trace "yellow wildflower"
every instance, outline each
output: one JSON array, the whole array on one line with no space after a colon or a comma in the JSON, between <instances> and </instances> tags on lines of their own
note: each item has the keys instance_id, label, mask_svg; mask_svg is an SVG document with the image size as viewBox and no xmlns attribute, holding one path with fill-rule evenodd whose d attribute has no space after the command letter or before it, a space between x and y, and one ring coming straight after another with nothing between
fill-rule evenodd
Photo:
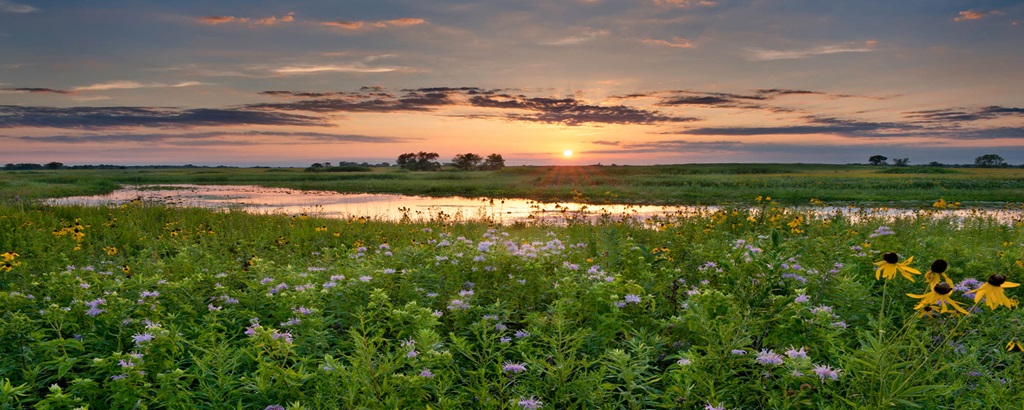
<instances>
[{"instance_id":1,"label":"yellow wildflower","mask_svg":"<svg viewBox=\"0 0 1024 410\"><path fill-rule=\"evenodd\" d=\"M993 274L988 278L987 282L975 291L975 302L979 303L983 298L987 306L991 309L995 309L1001 305L1010 308L1014 308L1020 303L1016 300L1007 298L1004 292L1004 288L1018 287L1021 284L1007 281L1005 276L1001 274Z\"/></svg>"},{"instance_id":2,"label":"yellow wildflower","mask_svg":"<svg viewBox=\"0 0 1024 410\"><path fill-rule=\"evenodd\" d=\"M874 263L878 268L876 271L876 280L878 280L883 276L888 280L894 278L897 272L901 274L907 279L911 281L915 281L911 274L921 275L921 272L908 266L913 260L913 256L909 257L903 262L899 262L897 253L887 253L883 255L883 260Z\"/></svg>"},{"instance_id":3,"label":"yellow wildflower","mask_svg":"<svg viewBox=\"0 0 1024 410\"><path fill-rule=\"evenodd\" d=\"M928 293L919 295L915 294L907 294L907 296L919 299L923 299L913 309L920 310L931 305L936 305L940 306L939 313L945 313L949 312L949 306L952 306L956 311L967 315L969 313L949 297L953 289L949 283L945 282L941 282L930 289L933 289Z\"/></svg>"}]
</instances>

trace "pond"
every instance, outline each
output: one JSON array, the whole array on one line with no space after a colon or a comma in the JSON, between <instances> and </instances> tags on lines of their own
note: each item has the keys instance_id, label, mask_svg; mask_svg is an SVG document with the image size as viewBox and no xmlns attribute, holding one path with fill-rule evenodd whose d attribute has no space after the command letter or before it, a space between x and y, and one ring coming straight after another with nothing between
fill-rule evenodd
<instances>
[{"instance_id":1,"label":"pond","mask_svg":"<svg viewBox=\"0 0 1024 410\"><path fill-rule=\"evenodd\" d=\"M683 217L712 213L722 208L714 206L664 206L642 205L563 203L544 203L531 200L510 198L499 199L452 197L429 197L388 194L343 193L254 186L173 184L169 185L130 185L105 195L56 198L48 200L47 204L60 205L115 206L133 201L177 206L219 209L237 209L252 213L297 215L302 214L332 218L356 218L363 217L390 221L411 220L449 220L454 221L483 220L498 223L530 222L545 223L564 223L569 219L595 220L601 218L620 219L629 218L641 221L649 218L666 216ZM922 215L959 218L971 216L991 217L1004 224L1024 220L1024 209L986 209L922 210L881 208L825 207L801 207L796 210L811 212L821 217L843 214L855 220L871 217L895 218Z\"/></svg>"}]
</instances>

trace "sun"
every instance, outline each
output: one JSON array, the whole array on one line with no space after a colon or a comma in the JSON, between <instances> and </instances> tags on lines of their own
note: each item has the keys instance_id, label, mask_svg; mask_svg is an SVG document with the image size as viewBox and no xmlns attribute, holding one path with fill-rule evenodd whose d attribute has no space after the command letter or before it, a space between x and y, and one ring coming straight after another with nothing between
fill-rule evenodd
<instances>
[{"instance_id":1,"label":"sun","mask_svg":"<svg viewBox=\"0 0 1024 410\"><path fill-rule=\"evenodd\" d=\"M568 158L573 156L573 151L568 149L563 152L563 156Z\"/></svg>"}]
</instances>

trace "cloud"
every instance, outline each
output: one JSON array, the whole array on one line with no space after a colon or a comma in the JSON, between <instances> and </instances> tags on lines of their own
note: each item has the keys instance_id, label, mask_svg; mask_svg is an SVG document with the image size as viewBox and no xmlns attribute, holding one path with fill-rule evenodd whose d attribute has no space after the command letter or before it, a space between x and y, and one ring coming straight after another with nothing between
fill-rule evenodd
<instances>
[{"instance_id":1,"label":"cloud","mask_svg":"<svg viewBox=\"0 0 1024 410\"><path fill-rule=\"evenodd\" d=\"M240 19L233 16L206 16L196 18L197 21L204 24L214 25L227 23L239 21L247 23L248 19Z\"/></svg>"},{"instance_id":2,"label":"cloud","mask_svg":"<svg viewBox=\"0 0 1024 410\"><path fill-rule=\"evenodd\" d=\"M567 46L576 45L592 41L599 38L607 36L610 34L608 30L593 30L589 29L579 35L570 36L554 40L539 43L542 45L555 46Z\"/></svg>"},{"instance_id":3,"label":"cloud","mask_svg":"<svg viewBox=\"0 0 1024 410\"><path fill-rule=\"evenodd\" d=\"M689 8L697 6L710 7L716 6L718 2L707 0L652 0L653 3L657 5L665 5L683 8Z\"/></svg>"},{"instance_id":4,"label":"cloud","mask_svg":"<svg viewBox=\"0 0 1024 410\"><path fill-rule=\"evenodd\" d=\"M656 141L651 141L623 144L613 144L618 148L603 150L591 150L583 151L584 154L611 154L634 153L665 153L674 152L678 153L711 152L732 151L744 145L737 141L697 141L675 140L658 140ZM604 141L592 141L591 143L602 145L613 145L611 144L602 144Z\"/></svg>"},{"instance_id":5,"label":"cloud","mask_svg":"<svg viewBox=\"0 0 1024 410\"><path fill-rule=\"evenodd\" d=\"M968 122L1008 116L1024 116L1024 108L1020 108L996 106L988 106L975 109L961 108L954 108L914 111L901 113L906 117L918 122L931 123Z\"/></svg>"},{"instance_id":6,"label":"cloud","mask_svg":"<svg viewBox=\"0 0 1024 410\"><path fill-rule=\"evenodd\" d=\"M378 29L394 27L405 27L417 25L426 24L427 20L420 18L396 18L398 19L375 21L376 22L342 20L322 22L320 24L325 26L350 30L369 29L378 28Z\"/></svg>"},{"instance_id":7,"label":"cloud","mask_svg":"<svg viewBox=\"0 0 1024 410\"><path fill-rule=\"evenodd\" d=\"M326 113L335 112L433 112L442 107L465 107L490 110L491 113L454 115L461 118L484 119L496 119L576 126L587 124L649 124L696 121L696 118L674 116L655 111L620 105L609 106L588 104L573 97L557 98L507 94L508 89L485 89L474 87L437 87L401 90L401 94L392 94L377 86L354 92L309 93L292 91L266 91L261 94L291 98L315 98L282 103L251 104L247 108L265 110L303 111Z\"/></svg>"},{"instance_id":8,"label":"cloud","mask_svg":"<svg viewBox=\"0 0 1024 410\"><path fill-rule=\"evenodd\" d=\"M71 107L65 108L7 105L0 105L0 128L29 127L87 129L97 129L109 127L173 127L184 128L197 126L260 125L295 125L328 126L321 118L294 114L244 109L225 109L203 108L187 109L139 107Z\"/></svg>"},{"instance_id":9,"label":"cloud","mask_svg":"<svg viewBox=\"0 0 1024 410\"><path fill-rule=\"evenodd\" d=\"M826 55L846 53L859 53L876 51L873 47L878 43L874 40L869 40L868 42L862 43L846 43L818 46L805 49L778 50L755 48L749 48L745 50L748 52L748 59L755 61L768 61L788 59L803 59L821 55Z\"/></svg>"},{"instance_id":10,"label":"cloud","mask_svg":"<svg viewBox=\"0 0 1024 410\"><path fill-rule=\"evenodd\" d=\"M692 48L693 46L687 39L678 37L673 37L672 40L656 39L642 39L641 42L648 44L659 46L665 46L675 48Z\"/></svg>"},{"instance_id":11,"label":"cloud","mask_svg":"<svg viewBox=\"0 0 1024 410\"><path fill-rule=\"evenodd\" d=\"M208 145L260 145L276 143L328 144L349 143L359 143L382 144L411 142L419 139L384 136L372 136L352 134L339 134L312 132L291 132L257 131L233 132L212 131L210 132L165 134L167 133L91 133L75 135L25 136L0 136L0 140L6 139L27 142L65 144L86 144L97 143L106 144L139 143L187 146Z\"/></svg>"},{"instance_id":12,"label":"cloud","mask_svg":"<svg viewBox=\"0 0 1024 410\"><path fill-rule=\"evenodd\" d=\"M20 14L31 13L39 11L37 8L27 5L20 4L16 3L10 1L0 0L0 12L16 13Z\"/></svg>"},{"instance_id":13,"label":"cloud","mask_svg":"<svg viewBox=\"0 0 1024 410\"><path fill-rule=\"evenodd\" d=\"M983 11L979 10L967 10L965 11L960 11L958 17L953 18L953 22L960 22L964 21L977 20L990 16L1000 15L1004 15L1006 13L996 10Z\"/></svg>"},{"instance_id":14,"label":"cloud","mask_svg":"<svg viewBox=\"0 0 1024 410\"><path fill-rule=\"evenodd\" d=\"M272 69L274 73L282 75L299 74L308 74L328 72L361 73L380 73L397 71L400 68L392 67L368 67L360 65L329 65L293 66L283 67Z\"/></svg>"},{"instance_id":15,"label":"cloud","mask_svg":"<svg viewBox=\"0 0 1024 410\"><path fill-rule=\"evenodd\" d=\"M470 98L470 105L475 107L494 108L505 110L524 110L533 112L528 114L510 113L495 116L511 120L575 126L590 124L632 124L647 125L661 123L697 121L697 118L671 116L655 111L619 105L613 106L604 106L585 104L574 98L559 98L500 95L495 97L489 96L475 96Z\"/></svg>"},{"instance_id":16,"label":"cloud","mask_svg":"<svg viewBox=\"0 0 1024 410\"><path fill-rule=\"evenodd\" d=\"M193 81L180 82L175 84L155 83L142 83L134 81L111 81L113 82L100 83L84 86L76 87L71 90L76 92L81 91L102 91L122 89L155 88L177 88L201 85L204 83Z\"/></svg>"},{"instance_id":17,"label":"cloud","mask_svg":"<svg viewBox=\"0 0 1024 410\"><path fill-rule=\"evenodd\" d=\"M216 25L232 23L246 24L250 23L261 26L270 26L282 23L289 23L295 21L294 12L290 12L279 18L272 16L264 18L256 18L229 16L207 16L194 18L198 23L209 25Z\"/></svg>"},{"instance_id":18,"label":"cloud","mask_svg":"<svg viewBox=\"0 0 1024 410\"><path fill-rule=\"evenodd\" d=\"M22 87L18 88L6 88L0 89L0 93L44 93L65 94L69 94L72 92L65 90L55 89L49 88L27 87Z\"/></svg>"}]
</instances>

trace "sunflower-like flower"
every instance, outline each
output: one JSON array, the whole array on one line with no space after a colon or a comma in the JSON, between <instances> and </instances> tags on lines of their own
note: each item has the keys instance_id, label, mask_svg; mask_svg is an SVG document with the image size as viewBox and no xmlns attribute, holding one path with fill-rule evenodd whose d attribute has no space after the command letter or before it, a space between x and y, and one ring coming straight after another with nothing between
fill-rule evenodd
<instances>
[{"instance_id":1,"label":"sunflower-like flower","mask_svg":"<svg viewBox=\"0 0 1024 410\"><path fill-rule=\"evenodd\" d=\"M894 278L897 272L901 274L907 279L911 281L915 281L911 274L921 275L921 272L908 266L913 260L913 256L909 257L903 262L899 262L898 255L894 253L887 253L883 255L883 260L874 263L878 268L876 271L876 280L880 279L883 275L888 280Z\"/></svg>"},{"instance_id":2,"label":"sunflower-like flower","mask_svg":"<svg viewBox=\"0 0 1024 410\"><path fill-rule=\"evenodd\" d=\"M968 312L956 302L952 300L949 296L952 292L953 288L948 282L941 282L934 286L931 291L925 294L918 295L908 293L907 296L922 300L913 308L916 310L921 310L932 305L936 305L940 306L939 313L946 313L950 311L948 306L951 306L958 312L968 315Z\"/></svg>"},{"instance_id":3,"label":"sunflower-like flower","mask_svg":"<svg viewBox=\"0 0 1024 410\"><path fill-rule=\"evenodd\" d=\"M1006 347L1007 351L1013 351L1024 352L1024 345L1017 338L1013 338L1007 343Z\"/></svg>"},{"instance_id":4,"label":"sunflower-like flower","mask_svg":"<svg viewBox=\"0 0 1024 410\"><path fill-rule=\"evenodd\" d=\"M928 282L929 288L932 288L939 283L944 281L949 283L953 283L944 272L948 269L948 264L945 260L937 259L932 264L929 270L924 275L925 280Z\"/></svg>"},{"instance_id":5,"label":"sunflower-like flower","mask_svg":"<svg viewBox=\"0 0 1024 410\"><path fill-rule=\"evenodd\" d=\"M976 290L974 300L977 303L984 299L987 306L991 309L995 309L1001 305L1010 308L1014 308L1020 303L1016 300L1007 298L1004 292L1004 288L1018 287L1020 283L1008 282L1003 274L993 274L988 279L986 283Z\"/></svg>"}]
</instances>

